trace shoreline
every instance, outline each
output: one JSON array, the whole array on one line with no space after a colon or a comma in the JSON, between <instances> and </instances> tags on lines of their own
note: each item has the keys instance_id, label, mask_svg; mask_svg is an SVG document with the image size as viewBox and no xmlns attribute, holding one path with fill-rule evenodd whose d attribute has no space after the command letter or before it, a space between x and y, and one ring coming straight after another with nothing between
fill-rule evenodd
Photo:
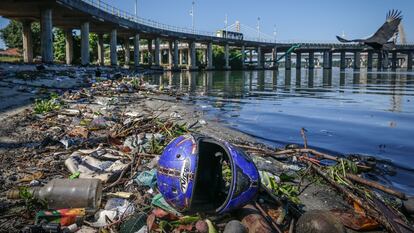
<instances>
[{"instance_id":1,"label":"shoreline","mask_svg":"<svg viewBox=\"0 0 414 233\"><path fill-rule=\"evenodd\" d=\"M267 146L256 141L253 137L225 126L221 123L208 120L198 108L182 100L181 96L167 90L159 91L157 86L143 84L139 91L132 91L127 85L117 81L129 75L125 73L115 79L110 78L96 82L89 82L90 87L76 87L77 91L66 91L61 93L65 103L65 107L57 111L41 116L32 113L33 100L30 104L31 98L44 95L33 94L29 99L24 99L30 103L27 105L1 112L0 116L0 153L2 161L0 185L2 187L0 193L4 194L9 189L22 184L19 180L24 179L29 174L40 171L45 174L40 179L43 183L53 177L66 177L71 174L65 167L63 162L74 151L81 148L75 147L68 150L56 143L67 131L66 127L73 128L71 124L77 116L93 115L97 112L110 121L119 122L120 113L123 119L152 115L157 118L170 120L178 124L187 124L194 131L237 144L244 144L257 148L267 149ZM303 184L304 188L298 196L302 203L305 211L314 210L322 210L327 211L340 208L352 208L337 192L334 188L326 184L313 182L305 179ZM100 144L109 146L103 130L90 132L89 140L87 148L91 149ZM261 157L263 163L281 164L270 157ZM16 203L11 204L0 198L0 204L10 205L12 210L16 207ZM74 115L64 113L65 109L80 111ZM7 208L0 211L1 215L11 210ZM82 88L96 90L82 92ZM20 219L22 224L27 224L27 220ZM108 74L114 72L107 69ZM116 86L109 84L115 82ZM104 130L109 130L109 126ZM79 98L78 93L82 94Z\"/></svg>"}]
</instances>

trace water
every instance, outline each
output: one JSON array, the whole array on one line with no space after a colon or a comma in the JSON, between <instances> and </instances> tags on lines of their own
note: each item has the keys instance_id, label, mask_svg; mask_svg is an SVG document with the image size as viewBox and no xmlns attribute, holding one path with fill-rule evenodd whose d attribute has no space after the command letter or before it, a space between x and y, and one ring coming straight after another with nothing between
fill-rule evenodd
<instances>
[{"instance_id":1,"label":"water","mask_svg":"<svg viewBox=\"0 0 414 233\"><path fill-rule=\"evenodd\" d=\"M312 72L305 70L253 71L211 72L165 74L151 77L153 83L183 90L189 93L188 100L205 112L207 118L225 123L230 127L248 134L268 144L276 146L284 146L291 143L302 144L303 140L300 133L301 128L306 128L309 146L335 154L356 154L371 155L383 160L381 164L382 172L371 174L370 178L395 187L410 194L414 194L414 73L405 71L373 72L347 70L343 72L335 68L331 71L316 69Z\"/></svg>"}]
</instances>

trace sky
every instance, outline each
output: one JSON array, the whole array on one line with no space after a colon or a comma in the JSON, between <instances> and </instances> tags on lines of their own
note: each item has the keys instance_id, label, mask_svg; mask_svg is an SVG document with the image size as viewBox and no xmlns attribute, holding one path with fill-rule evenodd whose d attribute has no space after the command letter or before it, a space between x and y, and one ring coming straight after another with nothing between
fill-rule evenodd
<instances>
[{"instance_id":1,"label":"sky","mask_svg":"<svg viewBox=\"0 0 414 233\"><path fill-rule=\"evenodd\" d=\"M225 15L227 14L229 26L238 20L241 24L256 28L257 20L260 16L260 31L272 37L276 30L276 39L280 41L295 40L299 41L320 42L335 41L335 35L340 35L344 32L347 38L357 38L366 37L374 33L384 22L387 11L391 9L398 9L402 11L404 16L403 23L408 42L414 42L414 0L288 0L275 0L194 0L194 16L195 28L199 30L214 31L224 28ZM191 28L192 23L190 12L193 0L138 0L138 13L141 17L176 26ZM123 10L134 13L135 0L101 0ZM0 18L0 29L8 24L6 19ZM0 48L5 45L0 41ZM252 32L251 36L257 36Z\"/></svg>"}]
</instances>

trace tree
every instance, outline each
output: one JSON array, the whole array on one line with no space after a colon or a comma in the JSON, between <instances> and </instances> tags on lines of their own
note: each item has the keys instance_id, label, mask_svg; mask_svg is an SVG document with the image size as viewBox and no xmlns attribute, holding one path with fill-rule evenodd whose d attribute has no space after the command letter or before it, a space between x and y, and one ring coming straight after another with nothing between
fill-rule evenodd
<instances>
[{"instance_id":1,"label":"tree","mask_svg":"<svg viewBox=\"0 0 414 233\"><path fill-rule=\"evenodd\" d=\"M64 61L65 61L66 48L65 44L66 44L65 36L65 32L61 29L55 29L54 32L54 45L53 43L54 49L54 54L55 60L63 62Z\"/></svg>"},{"instance_id":2,"label":"tree","mask_svg":"<svg viewBox=\"0 0 414 233\"><path fill-rule=\"evenodd\" d=\"M0 30L0 36L3 40L8 48L18 48L22 50L23 49L22 30L22 23L18 21L14 20L10 20L9 24L4 28ZM40 24L36 22L35 22L31 24L33 49L34 54L35 55L33 56L40 55Z\"/></svg>"}]
</instances>

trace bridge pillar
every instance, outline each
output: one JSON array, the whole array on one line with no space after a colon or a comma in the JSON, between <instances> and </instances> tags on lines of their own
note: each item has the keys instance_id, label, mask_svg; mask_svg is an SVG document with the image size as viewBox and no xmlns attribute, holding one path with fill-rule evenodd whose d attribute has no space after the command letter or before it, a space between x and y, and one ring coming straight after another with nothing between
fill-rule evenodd
<instances>
[{"instance_id":1,"label":"bridge pillar","mask_svg":"<svg viewBox=\"0 0 414 233\"><path fill-rule=\"evenodd\" d=\"M398 53L395 51L393 51L392 54L392 59L391 63L392 61L391 65L392 64L391 66L392 70L396 70L397 66L397 57Z\"/></svg>"},{"instance_id":2,"label":"bridge pillar","mask_svg":"<svg viewBox=\"0 0 414 233\"><path fill-rule=\"evenodd\" d=\"M160 64L160 38L156 38L155 41L155 50L154 54L155 66L160 66L161 62Z\"/></svg>"},{"instance_id":3,"label":"bridge pillar","mask_svg":"<svg viewBox=\"0 0 414 233\"><path fill-rule=\"evenodd\" d=\"M54 58L53 49L53 33L52 28L53 30L52 19L52 10L50 9L45 9L41 10L41 50L42 62L47 63L53 63Z\"/></svg>"},{"instance_id":4,"label":"bridge pillar","mask_svg":"<svg viewBox=\"0 0 414 233\"><path fill-rule=\"evenodd\" d=\"M377 52L377 70L381 70L383 67L383 63L382 54L379 50L379 52Z\"/></svg>"},{"instance_id":5,"label":"bridge pillar","mask_svg":"<svg viewBox=\"0 0 414 233\"><path fill-rule=\"evenodd\" d=\"M242 69L246 68L245 67L245 47L246 46L242 45L241 50L241 55Z\"/></svg>"},{"instance_id":6,"label":"bridge pillar","mask_svg":"<svg viewBox=\"0 0 414 233\"><path fill-rule=\"evenodd\" d=\"M173 45L173 41L168 41L168 64L171 70L173 67L173 52L174 54Z\"/></svg>"},{"instance_id":7,"label":"bridge pillar","mask_svg":"<svg viewBox=\"0 0 414 233\"><path fill-rule=\"evenodd\" d=\"M100 66L103 66L104 64L104 55L105 57L104 48L104 43L103 34L98 34L98 40L97 44L98 54L98 62Z\"/></svg>"},{"instance_id":8,"label":"bridge pillar","mask_svg":"<svg viewBox=\"0 0 414 233\"><path fill-rule=\"evenodd\" d=\"M197 69L196 62L196 44L193 40L190 44L190 52L189 56L190 54L188 61L189 59L189 69L191 70L195 70Z\"/></svg>"},{"instance_id":9,"label":"bridge pillar","mask_svg":"<svg viewBox=\"0 0 414 233\"><path fill-rule=\"evenodd\" d=\"M129 68L130 62L130 40L129 36L125 36L124 38L125 54L125 62L124 67Z\"/></svg>"},{"instance_id":10,"label":"bridge pillar","mask_svg":"<svg viewBox=\"0 0 414 233\"><path fill-rule=\"evenodd\" d=\"M323 54L323 68L326 69L331 69L332 67L332 52L328 51L324 51Z\"/></svg>"},{"instance_id":11,"label":"bridge pillar","mask_svg":"<svg viewBox=\"0 0 414 233\"><path fill-rule=\"evenodd\" d=\"M151 67L153 62L153 58L152 45L152 39L148 39L148 45L147 43L148 49L148 63L149 67Z\"/></svg>"},{"instance_id":12,"label":"bridge pillar","mask_svg":"<svg viewBox=\"0 0 414 233\"><path fill-rule=\"evenodd\" d=\"M412 70L413 64L413 52L411 51L409 51L407 55L407 70Z\"/></svg>"},{"instance_id":13,"label":"bridge pillar","mask_svg":"<svg viewBox=\"0 0 414 233\"><path fill-rule=\"evenodd\" d=\"M296 52L296 69L299 70L301 69L301 53L300 52Z\"/></svg>"},{"instance_id":14,"label":"bridge pillar","mask_svg":"<svg viewBox=\"0 0 414 233\"><path fill-rule=\"evenodd\" d=\"M140 34L136 33L138 34L135 34L134 39L134 64L135 68L139 67L140 63Z\"/></svg>"},{"instance_id":15,"label":"bridge pillar","mask_svg":"<svg viewBox=\"0 0 414 233\"><path fill-rule=\"evenodd\" d=\"M110 46L110 62L111 66L117 66L118 61L117 54L117 31L118 30L114 29L111 31Z\"/></svg>"},{"instance_id":16,"label":"bridge pillar","mask_svg":"<svg viewBox=\"0 0 414 233\"><path fill-rule=\"evenodd\" d=\"M87 65L90 63L89 44L89 22L85 22L81 24L81 64L83 65Z\"/></svg>"},{"instance_id":17,"label":"bridge pillar","mask_svg":"<svg viewBox=\"0 0 414 233\"><path fill-rule=\"evenodd\" d=\"M345 70L346 68L346 53L345 51L341 51L340 54L340 68L341 70Z\"/></svg>"},{"instance_id":18,"label":"bridge pillar","mask_svg":"<svg viewBox=\"0 0 414 233\"><path fill-rule=\"evenodd\" d=\"M32 63L33 61L33 47L31 25L31 21L28 21L26 20L22 22L22 26L23 48L23 59L25 63Z\"/></svg>"},{"instance_id":19,"label":"bridge pillar","mask_svg":"<svg viewBox=\"0 0 414 233\"><path fill-rule=\"evenodd\" d=\"M287 53L285 57L285 69L287 70L291 70L291 53Z\"/></svg>"},{"instance_id":20,"label":"bridge pillar","mask_svg":"<svg viewBox=\"0 0 414 233\"><path fill-rule=\"evenodd\" d=\"M258 48L257 46L257 69L262 69L264 68L262 58L262 53L260 45Z\"/></svg>"},{"instance_id":21,"label":"bridge pillar","mask_svg":"<svg viewBox=\"0 0 414 233\"><path fill-rule=\"evenodd\" d=\"M225 46L225 52L224 50L225 56L225 65L224 69L228 70L232 68L229 66L229 44L226 43Z\"/></svg>"},{"instance_id":22,"label":"bridge pillar","mask_svg":"<svg viewBox=\"0 0 414 233\"><path fill-rule=\"evenodd\" d=\"M253 61L253 50L249 50L249 59L250 65Z\"/></svg>"},{"instance_id":23,"label":"bridge pillar","mask_svg":"<svg viewBox=\"0 0 414 233\"><path fill-rule=\"evenodd\" d=\"M65 32L65 57L66 63L67 65L71 65L73 60L73 38L72 29L66 29Z\"/></svg>"},{"instance_id":24,"label":"bridge pillar","mask_svg":"<svg viewBox=\"0 0 414 233\"><path fill-rule=\"evenodd\" d=\"M178 69L179 67L179 44L178 40L174 40L174 52L173 69Z\"/></svg>"},{"instance_id":25,"label":"bridge pillar","mask_svg":"<svg viewBox=\"0 0 414 233\"><path fill-rule=\"evenodd\" d=\"M182 65L183 63L183 49L180 49L179 52L179 65Z\"/></svg>"},{"instance_id":26,"label":"bridge pillar","mask_svg":"<svg viewBox=\"0 0 414 233\"><path fill-rule=\"evenodd\" d=\"M273 69L277 69L278 68L277 57L277 47L275 46L272 51L272 67Z\"/></svg>"},{"instance_id":27,"label":"bridge pillar","mask_svg":"<svg viewBox=\"0 0 414 233\"><path fill-rule=\"evenodd\" d=\"M314 52L312 51L313 52L309 52L309 60L308 58L309 66L308 64L309 69L314 69L315 65L314 63L315 55L314 57Z\"/></svg>"},{"instance_id":28,"label":"bridge pillar","mask_svg":"<svg viewBox=\"0 0 414 233\"><path fill-rule=\"evenodd\" d=\"M360 68L361 59L360 56L360 52L354 52L354 62L353 67L355 70L359 70Z\"/></svg>"},{"instance_id":29,"label":"bridge pillar","mask_svg":"<svg viewBox=\"0 0 414 233\"><path fill-rule=\"evenodd\" d=\"M212 70L214 69L213 62L213 45L210 41L207 46L207 68L208 70Z\"/></svg>"},{"instance_id":30,"label":"bridge pillar","mask_svg":"<svg viewBox=\"0 0 414 233\"><path fill-rule=\"evenodd\" d=\"M368 51L367 58L367 68L368 70L372 70L373 66L373 55L372 51Z\"/></svg>"}]
</instances>

